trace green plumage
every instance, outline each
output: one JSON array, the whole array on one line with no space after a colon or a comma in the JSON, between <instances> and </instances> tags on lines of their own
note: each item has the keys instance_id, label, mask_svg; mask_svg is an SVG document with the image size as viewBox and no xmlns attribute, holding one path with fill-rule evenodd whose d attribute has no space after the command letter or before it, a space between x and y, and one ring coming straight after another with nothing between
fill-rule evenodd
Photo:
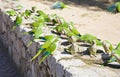
<instances>
[{"instance_id":1,"label":"green plumage","mask_svg":"<svg viewBox=\"0 0 120 77\"><path fill-rule=\"evenodd\" d=\"M61 9L66 8L66 5L62 2L58 1L54 3L51 7L53 9Z\"/></svg>"},{"instance_id":2,"label":"green plumage","mask_svg":"<svg viewBox=\"0 0 120 77\"><path fill-rule=\"evenodd\" d=\"M50 20L49 16L41 10L38 10L37 13L39 16L39 18L43 18L45 20L43 21L49 22Z\"/></svg>"},{"instance_id":3,"label":"green plumage","mask_svg":"<svg viewBox=\"0 0 120 77\"><path fill-rule=\"evenodd\" d=\"M54 39L47 40L40 48L38 52L31 60L31 61L38 57L42 52L45 52L46 54L46 50L48 53L48 50L51 54L53 51L53 49L54 51L56 47L56 46L53 45L58 41L58 38L52 38ZM46 55L42 58L47 57L47 55ZM51 49L52 51L50 51ZM40 62L41 64L41 61ZM55 48L54 48L54 47L55 47Z\"/></svg>"},{"instance_id":4,"label":"green plumage","mask_svg":"<svg viewBox=\"0 0 120 77\"><path fill-rule=\"evenodd\" d=\"M107 8L108 11L114 13L119 13L120 11L120 2L116 2L116 3L112 5Z\"/></svg>"},{"instance_id":5,"label":"green plumage","mask_svg":"<svg viewBox=\"0 0 120 77\"><path fill-rule=\"evenodd\" d=\"M73 23L71 22L70 21L70 26L69 27L70 31L74 33L75 35L80 36L81 36L78 30L75 28Z\"/></svg>"},{"instance_id":6,"label":"green plumage","mask_svg":"<svg viewBox=\"0 0 120 77\"><path fill-rule=\"evenodd\" d=\"M95 41L97 45L102 45L101 41L96 37L90 34L84 34L86 35L82 35L80 38L81 40L89 43L92 44L93 39Z\"/></svg>"},{"instance_id":7,"label":"green plumage","mask_svg":"<svg viewBox=\"0 0 120 77\"><path fill-rule=\"evenodd\" d=\"M15 20L14 23L14 27L13 25L12 29L13 31L16 27L21 25L22 23L22 16L20 16L18 15Z\"/></svg>"},{"instance_id":8,"label":"green plumage","mask_svg":"<svg viewBox=\"0 0 120 77\"><path fill-rule=\"evenodd\" d=\"M116 5L116 8L117 12L120 12L120 2L118 2L114 5Z\"/></svg>"},{"instance_id":9,"label":"green plumage","mask_svg":"<svg viewBox=\"0 0 120 77\"><path fill-rule=\"evenodd\" d=\"M12 9L13 10L10 10L6 12L9 16L13 16L17 15L17 12L16 11Z\"/></svg>"},{"instance_id":10,"label":"green plumage","mask_svg":"<svg viewBox=\"0 0 120 77\"><path fill-rule=\"evenodd\" d=\"M120 56L120 42L115 49L113 51L114 53Z\"/></svg>"},{"instance_id":11,"label":"green plumage","mask_svg":"<svg viewBox=\"0 0 120 77\"><path fill-rule=\"evenodd\" d=\"M22 25L22 17L21 16L17 16L14 22L15 22L16 26L20 25L21 23Z\"/></svg>"},{"instance_id":12,"label":"green plumage","mask_svg":"<svg viewBox=\"0 0 120 77\"><path fill-rule=\"evenodd\" d=\"M38 39L42 33L42 26L45 24L41 23L40 23L38 28L36 30L34 34L34 39Z\"/></svg>"}]
</instances>

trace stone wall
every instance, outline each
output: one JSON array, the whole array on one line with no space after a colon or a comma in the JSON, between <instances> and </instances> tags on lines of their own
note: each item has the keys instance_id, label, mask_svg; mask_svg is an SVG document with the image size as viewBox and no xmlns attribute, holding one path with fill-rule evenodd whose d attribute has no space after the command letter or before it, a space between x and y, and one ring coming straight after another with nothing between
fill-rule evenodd
<instances>
[{"instance_id":1,"label":"stone wall","mask_svg":"<svg viewBox=\"0 0 120 77\"><path fill-rule=\"evenodd\" d=\"M13 22L10 18L10 17L5 14L5 13L0 10L0 41L1 39L3 43L6 48L8 48L9 52L10 55L12 59L13 59L21 73L24 77L64 77L65 73L68 73L64 71L64 67L61 65L57 63L56 64L56 59L54 57L50 56L45 62L40 65L38 65L38 61L39 61L38 59L33 61L32 63L30 60L36 53L39 46L39 44L37 43L32 44L28 49L26 46L30 40L31 38L31 36L29 35L22 35L21 31L26 30L24 29L23 29L19 27L18 27L13 31L11 30L13 23ZM70 75L69 72L68 75ZM39 58L40 60L40 57Z\"/></svg>"}]
</instances>

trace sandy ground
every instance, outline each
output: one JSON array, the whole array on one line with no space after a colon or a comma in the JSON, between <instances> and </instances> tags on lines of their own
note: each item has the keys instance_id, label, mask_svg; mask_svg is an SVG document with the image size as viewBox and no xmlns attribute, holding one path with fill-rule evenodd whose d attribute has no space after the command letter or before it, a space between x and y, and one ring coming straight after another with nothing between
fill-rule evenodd
<instances>
[{"instance_id":1,"label":"sandy ground","mask_svg":"<svg viewBox=\"0 0 120 77\"><path fill-rule=\"evenodd\" d=\"M89 10L88 8L81 5L77 6L79 5L74 6L70 5L67 6L69 7L62 10L51 10L50 7L52 3L53 2L41 1L37 1L37 2L33 0L18 0L20 1L16 3L16 5L19 4L23 5L25 9L26 8L30 8L32 6L37 6L37 8L42 10L49 14L55 14L55 13L60 16L64 17L66 21L73 21L81 34L85 34L87 33L92 34L103 40L109 40L111 43L116 44L120 42L120 38L119 40L120 34L120 13L118 14L112 14L102 10L93 10L94 9L100 9L97 7L89 7ZM10 6L12 6L11 4ZM91 8L92 10L90 10ZM43 3L40 3L41 2Z\"/></svg>"}]
</instances>

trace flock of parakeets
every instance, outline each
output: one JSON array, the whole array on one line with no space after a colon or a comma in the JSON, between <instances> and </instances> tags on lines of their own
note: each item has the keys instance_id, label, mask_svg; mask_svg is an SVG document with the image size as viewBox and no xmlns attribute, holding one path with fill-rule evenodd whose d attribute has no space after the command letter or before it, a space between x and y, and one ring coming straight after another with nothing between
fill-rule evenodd
<instances>
[{"instance_id":1,"label":"flock of parakeets","mask_svg":"<svg viewBox=\"0 0 120 77\"><path fill-rule=\"evenodd\" d=\"M37 54L34 56L33 57L31 60L32 61L38 57L38 56L42 56L42 58L39 62L39 65L42 62L57 49L57 42L58 42L60 37L61 37L63 34L71 45L72 46L67 49L71 54L75 54L75 48L74 50L76 44L74 43L78 42L82 42L89 43L90 47L88 48L90 55L91 56L95 56L96 58L97 50L97 45L102 45L104 49L105 52L103 53L110 54L108 55L112 58L109 61L109 62L116 61L120 63L120 43L118 44L116 48L113 48L112 44L109 42L105 40L106 41L101 42L101 40L94 36L90 34L87 34L81 35L74 25L73 22L69 22L69 23L64 20L65 19L61 17L56 15L56 14L49 15L40 10L36 10L36 7L32 7L32 9L28 10L24 10L23 12L19 12L17 11L22 9L22 7L20 7L16 10L17 9L14 9L7 11L7 14L10 16L15 18L14 23L14 27L13 25L12 31L17 27L21 25L22 25L23 20L28 19L30 19L29 18L33 20L33 22L29 24L31 29L31 31L27 32L29 34L33 36L32 40L28 43L27 47L28 47L37 39L44 41L44 42L40 47L38 50ZM42 35L43 33L43 27L47 27L48 25L52 25L52 29L49 30L56 32L55 33L54 35L51 31L51 35ZM118 4L115 4L119 13L120 10L120 3L116 3ZM109 10L111 8L110 6Z\"/></svg>"}]
</instances>

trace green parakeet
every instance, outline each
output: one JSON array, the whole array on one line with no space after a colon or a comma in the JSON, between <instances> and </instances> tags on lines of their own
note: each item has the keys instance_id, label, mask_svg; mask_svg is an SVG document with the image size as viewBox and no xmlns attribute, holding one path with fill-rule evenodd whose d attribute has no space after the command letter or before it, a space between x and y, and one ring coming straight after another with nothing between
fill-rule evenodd
<instances>
[{"instance_id":1,"label":"green parakeet","mask_svg":"<svg viewBox=\"0 0 120 77\"><path fill-rule=\"evenodd\" d=\"M31 60L32 61L33 60L41 54L41 52L43 52L47 50L47 48L48 48L58 40L58 38L54 38L50 40L47 40L40 48L38 52Z\"/></svg>"},{"instance_id":2,"label":"green parakeet","mask_svg":"<svg viewBox=\"0 0 120 77\"><path fill-rule=\"evenodd\" d=\"M51 7L53 9L61 9L66 8L66 5L62 2L58 1L54 3Z\"/></svg>"},{"instance_id":3,"label":"green parakeet","mask_svg":"<svg viewBox=\"0 0 120 77\"><path fill-rule=\"evenodd\" d=\"M71 22L70 21L69 27L70 31L74 33L76 35L80 37L81 36L78 30L75 28L73 23Z\"/></svg>"},{"instance_id":4,"label":"green parakeet","mask_svg":"<svg viewBox=\"0 0 120 77\"><path fill-rule=\"evenodd\" d=\"M42 32L42 28L44 24L45 23L39 23L39 26L33 29L31 32L33 32L33 40L28 43L27 47L28 47L32 44L35 39L39 39L40 35L41 37Z\"/></svg>"},{"instance_id":5,"label":"green parakeet","mask_svg":"<svg viewBox=\"0 0 120 77\"><path fill-rule=\"evenodd\" d=\"M16 27L21 25L22 23L22 16L18 15L15 20L14 23L14 27L13 25L12 29L13 31Z\"/></svg>"},{"instance_id":6,"label":"green parakeet","mask_svg":"<svg viewBox=\"0 0 120 77\"><path fill-rule=\"evenodd\" d=\"M102 44L103 44L103 47L106 53L110 54L112 52L113 48L112 44L108 41L106 40L104 40Z\"/></svg>"},{"instance_id":7,"label":"green parakeet","mask_svg":"<svg viewBox=\"0 0 120 77\"><path fill-rule=\"evenodd\" d=\"M110 12L117 13L115 12L120 12L120 2L116 2L116 3L108 7L107 10Z\"/></svg>"},{"instance_id":8,"label":"green parakeet","mask_svg":"<svg viewBox=\"0 0 120 77\"><path fill-rule=\"evenodd\" d=\"M80 38L82 41L87 42L91 44L92 44L93 39L95 41L96 41L97 46L98 45L102 45L101 41L96 37L91 34L84 34L86 35L82 35Z\"/></svg>"},{"instance_id":9,"label":"green parakeet","mask_svg":"<svg viewBox=\"0 0 120 77\"><path fill-rule=\"evenodd\" d=\"M96 42L97 41L93 40L91 45L88 49L91 57L94 56L96 57L97 49Z\"/></svg>"},{"instance_id":10,"label":"green parakeet","mask_svg":"<svg viewBox=\"0 0 120 77\"><path fill-rule=\"evenodd\" d=\"M52 54L56 49L57 47L56 42L59 40L55 39L49 47L48 47L43 55L43 57L39 62L40 65L42 61L43 62L44 59L45 61L45 58Z\"/></svg>"}]
</instances>

